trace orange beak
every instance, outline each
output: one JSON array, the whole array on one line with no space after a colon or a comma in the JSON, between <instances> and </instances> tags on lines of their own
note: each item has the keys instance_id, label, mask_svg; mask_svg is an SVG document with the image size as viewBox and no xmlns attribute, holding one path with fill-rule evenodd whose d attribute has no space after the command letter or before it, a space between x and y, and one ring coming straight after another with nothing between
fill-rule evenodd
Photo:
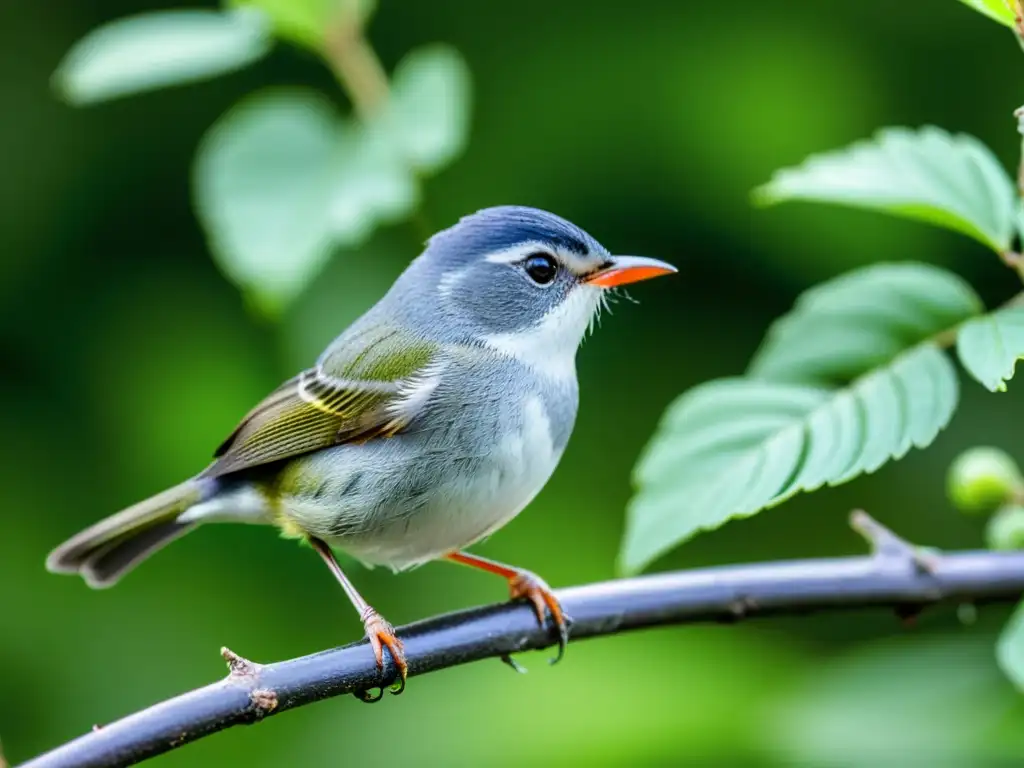
<instances>
[{"instance_id":1,"label":"orange beak","mask_svg":"<svg viewBox=\"0 0 1024 768\"><path fill-rule=\"evenodd\" d=\"M650 258L627 256L616 256L611 258L608 265L584 278L584 283L605 288L610 288L640 281L663 275L677 272L676 268L665 262Z\"/></svg>"}]
</instances>

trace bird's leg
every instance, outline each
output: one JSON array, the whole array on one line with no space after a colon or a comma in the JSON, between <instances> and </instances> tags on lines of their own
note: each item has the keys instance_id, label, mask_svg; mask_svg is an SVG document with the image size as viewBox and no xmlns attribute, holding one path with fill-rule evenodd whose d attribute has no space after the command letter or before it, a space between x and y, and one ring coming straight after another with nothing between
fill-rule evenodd
<instances>
[{"instance_id":1,"label":"bird's leg","mask_svg":"<svg viewBox=\"0 0 1024 768\"><path fill-rule=\"evenodd\" d=\"M550 663L555 663L563 657L568 640L568 619L552 589L538 576L529 571L504 564L464 552L457 552L445 556L449 561L476 568L505 578L508 581L511 599L525 598L529 600L541 625L545 625L546 613L550 613L552 619L558 632L559 648L557 655Z\"/></svg>"},{"instance_id":2,"label":"bird's leg","mask_svg":"<svg viewBox=\"0 0 1024 768\"><path fill-rule=\"evenodd\" d=\"M378 668L383 672L383 646L388 648L400 674L400 686L397 691L393 691L396 695L404 691L407 674L407 664L401 640L396 635L393 626L365 601L342 570L329 546L319 538L309 537L310 544L318 552L341 585L352 604L359 613L368 639L373 650Z\"/></svg>"}]
</instances>

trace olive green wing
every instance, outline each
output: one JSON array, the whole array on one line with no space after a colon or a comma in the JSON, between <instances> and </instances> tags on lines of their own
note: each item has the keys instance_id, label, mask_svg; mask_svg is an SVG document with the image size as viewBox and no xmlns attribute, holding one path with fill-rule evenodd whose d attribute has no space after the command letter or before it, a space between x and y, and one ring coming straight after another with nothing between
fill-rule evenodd
<instances>
[{"instance_id":1,"label":"olive green wing","mask_svg":"<svg viewBox=\"0 0 1024 768\"><path fill-rule=\"evenodd\" d=\"M342 336L322 357L317 365L282 384L246 415L235 430L216 451L214 463L203 473L207 476L218 476L278 461L335 445L391 436L401 431L426 403L439 378L439 347L435 344L411 337L405 332L394 329L370 329Z\"/></svg>"}]
</instances>

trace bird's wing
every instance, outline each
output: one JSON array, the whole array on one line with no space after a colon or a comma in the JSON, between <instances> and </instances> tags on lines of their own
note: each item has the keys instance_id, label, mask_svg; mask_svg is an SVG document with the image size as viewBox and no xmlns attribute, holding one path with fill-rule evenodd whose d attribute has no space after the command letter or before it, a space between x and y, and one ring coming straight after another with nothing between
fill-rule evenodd
<instances>
[{"instance_id":1,"label":"bird's wing","mask_svg":"<svg viewBox=\"0 0 1024 768\"><path fill-rule=\"evenodd\" d=\"M347 442L362 442L370 439L391 436L402 430L425 405L440 377L440 349L437 344L413 337L407 331L393 328L369 328L344 334L324 354L316 366L285 382L249 412L234 431L215 452L215 460L203 474L216 477Z\"/></svg>"}]
</instances>

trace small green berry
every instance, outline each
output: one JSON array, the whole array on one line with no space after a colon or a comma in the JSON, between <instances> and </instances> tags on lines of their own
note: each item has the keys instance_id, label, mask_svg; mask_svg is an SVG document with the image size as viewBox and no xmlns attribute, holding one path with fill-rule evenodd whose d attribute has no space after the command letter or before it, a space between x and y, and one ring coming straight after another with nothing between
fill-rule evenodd
<instances>
[{"instance_id":1,"label":"small green berry","mask_svg":"<svg viewBox=\"0 0 1024 768\"><path fill-rule=\"evenodd\" d=\"M986 529L986 540L990 549L997 550L1011 550L1024 549L1024 506L1017 504L1008 504L999 509L988 522Z\"/></svg>"},{"instance_id":2,"label":"small green berry","mask_svg":"<svg viewBox=\"0 0 1024 768\"><path fill-rule=\"evenodd\" d=\"M947 478L947 487L949 496L954 505L963 512L973 514L983 514L990 513L1024 490L1024 479L1015 461L1002 450L990 447L975 447L962 453L951 465Z\"/></svg>"}]
</instances>

